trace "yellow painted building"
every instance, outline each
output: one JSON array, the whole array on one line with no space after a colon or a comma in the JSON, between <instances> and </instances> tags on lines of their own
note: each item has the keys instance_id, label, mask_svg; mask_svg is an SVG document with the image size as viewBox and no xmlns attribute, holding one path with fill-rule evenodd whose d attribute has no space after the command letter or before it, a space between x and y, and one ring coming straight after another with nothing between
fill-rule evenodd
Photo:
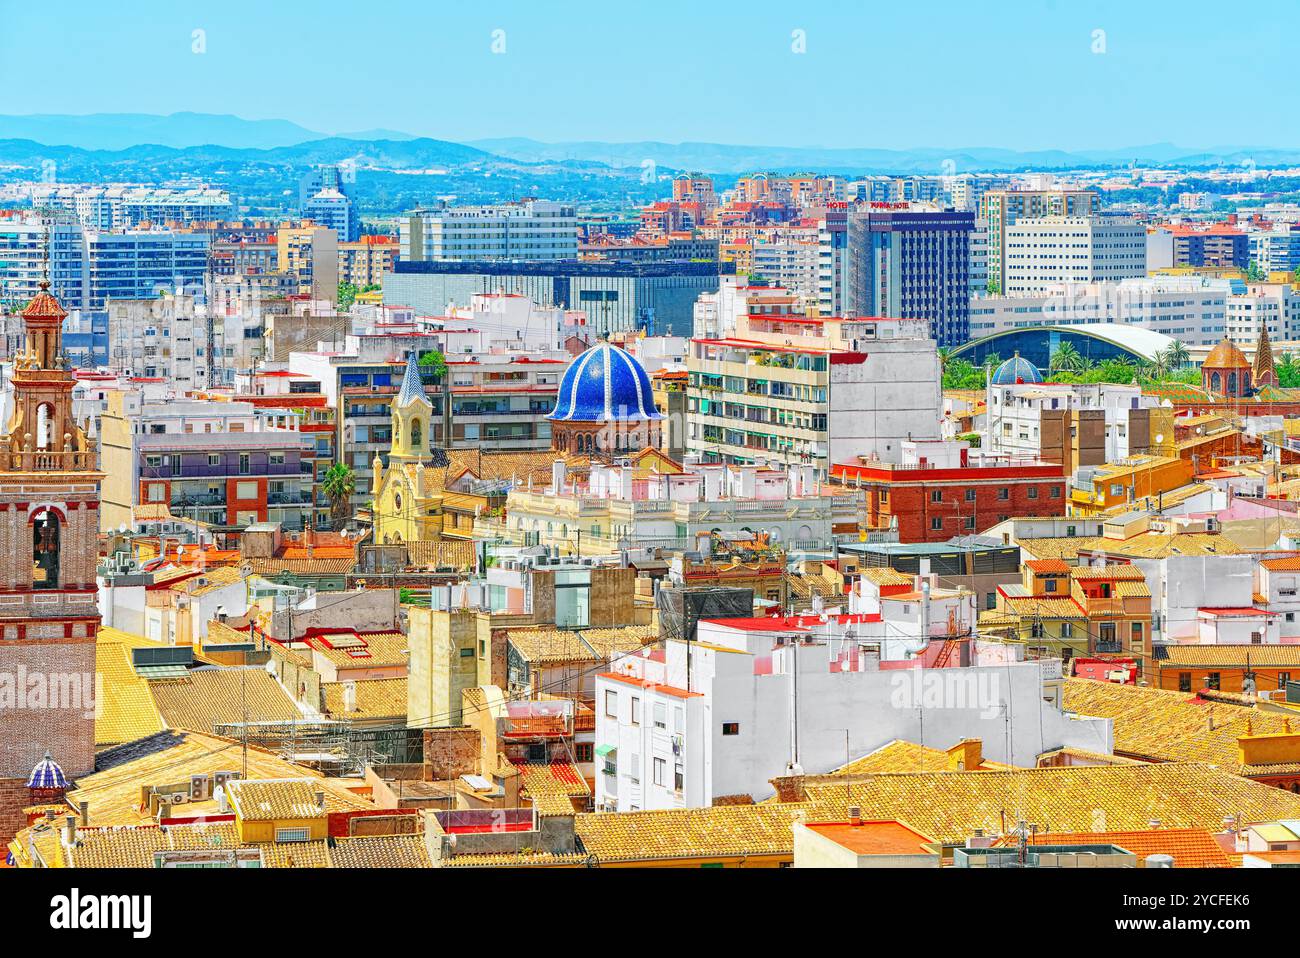
<instances>
[{"instance_id":1,"label":"yellow painted building","mask_svg":"<svg viewBox=\"0 0 1300 958\"><path fill-rule=\"evenodd\" d=\"M377 454L373 462L375 497L373 524L375 544L407 543L440 539L443 528L443 497L440 489L434 491L431 487L432 475L425 472L431 461L430 437L433 408L425 393L413 352L409 357L401 386L392 404L392 445L386 469Z\"/></svg>"},{"instance_id":2,"label":"yellow painted building","mask_svg":"<svg viewBox=\"0 0 1300 958\"><path fill-rule=\"evenodd\" d=\"M1086 517L1143 508L1143 500L1150 498L1154 506L1163 496L1191 483L1193 475L1192 462L1180 458L1137 454L1117 463L1108 463L1097 468L1088 479L1085 489L1072 485L1067 505L1068 515Z\"/></svg>"}]
</instances>

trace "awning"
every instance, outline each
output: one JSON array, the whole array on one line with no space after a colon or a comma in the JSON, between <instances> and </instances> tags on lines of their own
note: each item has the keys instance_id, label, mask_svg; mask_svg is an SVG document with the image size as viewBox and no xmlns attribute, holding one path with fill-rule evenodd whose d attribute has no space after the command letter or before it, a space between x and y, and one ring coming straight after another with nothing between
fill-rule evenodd
<instances>
[{"instance_id":1,"label":"awning","mask_svg":"<svg viewBox=\"0 0 1300 958\"><path fill-rule=\"evenodd\" d=\"M604 757L611 753L616 752L616 747L611 745L605 744L606 745L601 745L595 748L595 754L599 756Z\"/></svg>"}]
</instances>

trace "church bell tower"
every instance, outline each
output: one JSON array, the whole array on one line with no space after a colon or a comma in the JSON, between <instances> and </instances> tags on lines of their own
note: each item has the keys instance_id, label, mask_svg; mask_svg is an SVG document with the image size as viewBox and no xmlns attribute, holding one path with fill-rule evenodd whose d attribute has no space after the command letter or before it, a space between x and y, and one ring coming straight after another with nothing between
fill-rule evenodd
<instances>
[{"instance_id":1,"label":"church bell tower","mask_svg":"<svg viewBox=\"0 0 1300 958\"><path fill-rule=\"evenodd\" d=\"M84 427L75 421L72 408L73 376L62 353L62 323L67 314L43 281L40 291L22 311L26 340L12 367L13 409L0 437L0 836L11 833L10 782L21 779L24 795L29 774L48 752L73 779L94 769L94 714L97 703L95 645L100 620L96 603L100 486L102 479Z\"/></svg>"}]
</instances>

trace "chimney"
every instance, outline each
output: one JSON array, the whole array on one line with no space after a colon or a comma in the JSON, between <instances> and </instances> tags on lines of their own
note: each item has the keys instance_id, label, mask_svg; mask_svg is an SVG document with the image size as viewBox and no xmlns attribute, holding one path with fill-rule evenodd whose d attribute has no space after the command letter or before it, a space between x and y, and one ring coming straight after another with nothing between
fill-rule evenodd
<instances>
[{"instance_id":1,"label":"chimney","mask_svg":"<svg viewBox=\"0 0 1300 958\"><path fill-rule=\"evenodd\" d=\"M861 806L853 805L848 807L849 824L853 826L859 826L862 824L861 811Z\"/></svg>"},{"instance_id":2,"label":"chimney","mask_svg":"<svg viewBox=\"0 0 1300 958\"><path fill-rule=\"evenodd\" d=\"M89 802L85 800L78 802L80 817L80 822L83 827L89 827L89 815L88 817Z\"/></svg>"},{"instance_id":3,"label":"chimney","mask_svg":"<svg viewBox=\"0 0 1300 958\"><path fill-rule=\"evenodd\" d=\"M317 807L323 812L325 809L325 793L322 789L315 792L315 799Z\"/></svg>"},{"instance_id":4,"label":"chimney","mask_svg":"<svg viewBox=\"0 0 1300 958\"><path fill-rule=\"evenodd\" d=\"M356 697L356 685L354 681L348 681L343 683L342 693L343 711L346 714L352 713L357 710Z\"/></svg>"},{"instance_id":5,"label":"chimney","mask_svg":"<svg viewBox=\"0 0 1300 958\"><path fill-rule=\"evenodd\" d=\"M45 823L50 826L53 825L57 816L57 811L52 808L47 808L45 811Z\"/></svg>"},{"instance_id":6,"label":"chimney","mask_svg":"<svg viewBox=\"0 0 1300 958\"><path fill-rule=\"evenodd\" d=\"M67 815L65 819L65 844L69 846L75 845L77 840L77 820L75 815Z\"/></svg>"},{"instance_id":7,"label":"chimney","mask_svg":"<svg viewBox=\"0 0 1300 958\"><path fill-rule=\"evenodd\" d=\"M157 817L159 823L166 819L171 817L171 811L172 807L170 801L166 800L159 801Z\"/></svg>"}]
</instances>

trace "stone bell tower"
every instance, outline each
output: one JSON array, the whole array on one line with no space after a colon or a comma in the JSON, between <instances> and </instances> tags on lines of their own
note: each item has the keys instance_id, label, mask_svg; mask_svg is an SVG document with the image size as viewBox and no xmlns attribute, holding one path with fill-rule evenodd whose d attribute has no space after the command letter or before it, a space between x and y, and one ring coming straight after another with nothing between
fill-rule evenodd
<instances>
[{"instance_id":1,"label":"stone bell tower","mask_svg":"<svg viewBox=\"0 0 1300 958\"><path fill-rule=\"evenodd\" d=\"M22 311L26 341L12 368L13 411L0 436L0 840L24 823L14 817L11 794L26 804L26 778L48 751L72 779L94 769L95 645L98 625L96 573L101 479L84 427L74 421L72 406L73 377L61 352L62 323L67 314L43 281L40 291Z\"/></svg>"}]
</instances>

